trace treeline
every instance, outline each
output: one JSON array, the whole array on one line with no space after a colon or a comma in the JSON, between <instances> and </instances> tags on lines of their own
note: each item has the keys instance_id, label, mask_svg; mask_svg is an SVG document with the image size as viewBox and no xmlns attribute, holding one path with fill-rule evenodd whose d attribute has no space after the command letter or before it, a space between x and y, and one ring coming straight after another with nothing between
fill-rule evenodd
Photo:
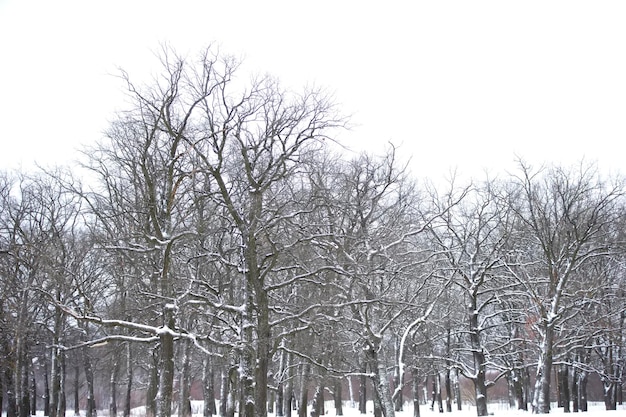
<instances>
[{"instance_id":1,"label":"treeline","mask_svg":"<svg viewBox=\"0 0 626 417\"><path fill-rule=\"evenodd\" d=\"M516 407L548 413L556 373L560 406L585 411L587 377L597 373L603 384L607 410L622 402L625 361L625 327L624 186L620 179L603 177L595 165L532 167L520 160L513 174L462 185L433 186L415 181L392 145L383 156L341 154L333 136L347 123L331 100L320 90L286 91L270 76L241 80L236 60L206 51L193 60L164 49L160 74L149 85L136 85L124 73L129 106L113 121L104 139L84 152L82 166L28 172L3 172L0 178L0 310L1 402L9 417L25 417L40 408L48 417L64 417L66 409L86 409L87 417L95 417L97 408L129 416L133 398L142 392L148 417L191 416L190 392L193 381L202 381L205 415L265 417L269 409L279 416L306 416L323 414L323 396L333 395L339 416L348 385L363 414L370 389L377 414L390 417L403 406L406 386L413 386L415 415L419 415L419 388L427 376L444 393L447 411L460 402L459 378L471 380L478 416L487 415L489 387L506 380ZM109 405L95 404L96 380L108 381Z\"/></svg>"}]
</instances>

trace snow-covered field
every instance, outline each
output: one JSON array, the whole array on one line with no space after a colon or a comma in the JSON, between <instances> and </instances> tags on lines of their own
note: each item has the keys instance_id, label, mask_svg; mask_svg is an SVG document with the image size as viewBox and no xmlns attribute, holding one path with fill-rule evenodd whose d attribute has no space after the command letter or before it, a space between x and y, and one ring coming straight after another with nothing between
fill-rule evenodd
<instances>
[{"instance_id":1,"label":"snow-covered field","mask_svg":"<svg viewBox=\"0 0 626 417\"><path fill-rule=\"evenodd\" d=\"M589 403L589 412L574 414L570 414L573 416L577 415L581 417L617 417L626 416L626 405L618 405L618 410L614 411L605 411L604 404L600 403ZM449 416L452 417L476 417L476 410L470 406L464 406L464 410L460 411L455 410L451 413L440 413L437 411L431 411L428 406L421 406L420 411L421 417ZM491 416L498 417L511 417L522 416L529 417L533 415L529 412L514 410L510 410L506 404L490 404L488 408ZM343 409L343 415L346 417L360 417L361 415L356 408L346 404ZM396 417L412 417L413 413L412 404L406 404L404 411L396 412ZM192 405L192 410L195 417L202 417L202 401L194 401ZM132 417L145 417L145 407L134 408L131 413ZM335 410L332 402L327 402L326 416L335 416ZM550 414L555 415L564 414L563 410L554 406ZM104 410L99 410L97 416L104 417L108 416L108 411ZM68 411L65 417L75 417L73 411ZM366 416L372 416L371 407L370 403L368 410L370 410ZM44 417L42 413L38 412L36 417ZM291 417L296 417L298 413L294 411ZM2 417L6 417L6 413L2 413ZM84 417L84 412L81 412L81 417ZM269 417L275 417L270 412ZM176 414L171 417L177 417Z\"/></svg>"},{"instance_id":2,"label":"snow-covered field","mask_svg":"<svg viewBox=\"0 0 626 417\"><path fill-rule=\"evenodd\" d=\"M618 405L618 410L614 411L606 411L603 402L589 403L589 411L583 413L569 414L573 416L577 415L581 417L600 417L607 416L611 417L626 416L626 405ZM428 405L424 405L420 407L420 413L421 417L449 416L452 417L476 417L476 412L475 408L468 405L464 405L463 410L459 411L454 410L452 413L440 413L437 411L431 411ZM508 404L489 404L488 409L489 413L495 417L509 417L522 416L529 417L533 415L530 411L526 411L512 410L508 408ZM348 404L344 404L343 413L344 417L360 417L361 415L357 408L353 408ZM413 417L413 408L412 404L408 403L404 406L404 411L396 412L397 417ZM202 402L195 402L192 406L194 417L202 417ZM336 416L332 400L326 403L326 416ZM557 408L555 403L550 414L564 414L562 408ZM369 413L365 416L373 416L372 410L372 404L368 404ZM297 417L297 412L293 411L291 417ZM272 413L268 416L274 416ZM143 417L138 414L137 417Z\"/></svg>"}]
</instances>

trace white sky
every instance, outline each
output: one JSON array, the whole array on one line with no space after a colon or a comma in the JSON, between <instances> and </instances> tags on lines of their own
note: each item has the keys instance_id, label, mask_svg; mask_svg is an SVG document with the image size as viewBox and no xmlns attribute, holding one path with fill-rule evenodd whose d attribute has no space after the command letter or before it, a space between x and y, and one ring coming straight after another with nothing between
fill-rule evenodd
<instances>
[{"instance_id":1,"label":"white sky","mask_svg":"<svg viewBox=\"0 0 626 417\"><path fill-rule=\"evenodd\" d=\"M412 155L411 170L420 176L441 177L455 166L462 174L480 175L485 168L494 173L513 166L516 154L538 164L544 161L571 164L584 157L609 171L622 171L626 130L626 1L395 1L377 2L355 1L58 1L0 0L0 168L66 162L75 156L73 149L100 137L115 109L123 108L122 85L113 75L119 66L126 69L136 81L157 70L149 65L160 42L168 41L181 52L194 52L214 41L222 51L243 57L247 68L276 75L287 85L298 87L313 83L335 92L336 99L356 127L340 136L352 148L380 149L388 140L400 145L404 156Z\"/></svg>"}]
</instances>

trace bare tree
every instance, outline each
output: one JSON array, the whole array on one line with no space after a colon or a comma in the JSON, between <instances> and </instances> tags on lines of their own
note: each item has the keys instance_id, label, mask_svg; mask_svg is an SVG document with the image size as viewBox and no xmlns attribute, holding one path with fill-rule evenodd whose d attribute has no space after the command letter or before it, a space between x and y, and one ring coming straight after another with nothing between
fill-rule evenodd
<instances>
[{"instance_id":1,"label":"bare tree","mask_svg":"<svg viewBox=\"0 0 626 417\"><path fill-rule=\"evenodd\" d=\"M520 163L520 175L514 178L519 190L513 202L521 233L515 236L518 248L514 261L509 264L509 270L524 287L536 315L535 326L539 338L537 371L533 402L534 411L548 414L550 401L550 379L553 362L557 327L567 318L566 298L576 272L592 260L610 255L611 249L610 231L617 212L615 208L624 194L621 184L604 182L594 166L581 165L571 170L555 167L541 171L535 171L524 163Z\"/></svg>"},{"instance_id":2,"label":"bare tree","mask_svg":"<svg viewBox=\"0 0 626 417\"><path fill-rule=\"evenodd\" d=\"M404 168L396 161L396 150L392 145L386 155L379 158L364 153L346 164L341 162L333 168L330 162L312 178L313 185L322 200L326 201L324 216L317 221L318 235L315 240L319 255L336 270L335 288L352 340L357 340L363 356L361 362L367 368L359 370L363 376L369 376L372 382L377 406L386 417L395 415L394 395L398 396L403 386L398 383L395 392L389 384L387 369L399 359L397 381L403 381L404 367L403 356L390 341L389 334L395 331L404 335L399 343L404 344L408 334L415 330L432 308L437 296L435 280L426 278L430 275L424 266L429 254L424 251L419 236L438 213L430 211L431 207L422 200ZM427 297L429 302L422 304L422 297Z\"/></svg>"},{"instance_id":3,"label":"bare tree","mask_svg":"<svg viewBox=\"0 0 626 417\"><path fill-rule=\"evenodd\" d=\"M441 269L454 279L454 283L457 290L452 297L456 303L465 306L465 325L461 324L458 330L462 338L467 340L456 348L460 354L454 366L458 368L464 376L474 382L476 409L479 416L488 415L487 406L487 388L495 382L488 379L487 373L490 365L495 371L495 360L506 345L501 338L502 334L492 331L499 322L501 301L508 291L509 284L506 278L502 279L502 256L510 235L511 219L511 210L503 199L495 181L487 181L481 186L473 186L467 193L461 202L448 210L440 219L429 228L433 240L437 246L437 251L444 255L440 262ZM451 357L445 360L450 363ZM469 355L469 360L463 360Z\"/></svg>"}]
</instances>

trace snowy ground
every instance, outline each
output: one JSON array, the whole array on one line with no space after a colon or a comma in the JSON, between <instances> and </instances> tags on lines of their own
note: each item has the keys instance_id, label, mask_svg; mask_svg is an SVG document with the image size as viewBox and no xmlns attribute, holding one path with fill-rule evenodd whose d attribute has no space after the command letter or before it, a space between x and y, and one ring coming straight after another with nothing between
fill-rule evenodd
<instances>
[{"instance_id":1,"label":"snowy ground","mask_svg":"<svg viewBox=\"0 0 626 417\"><path fill-rule=\"evenodd\" d=\"M626 417L626 405L618 405L618 410L614 411L605 411L604 404L600 403L589 403L589 412L577 414L581 417ZM431 411L427 405L420 408L421 417L451 416L452 417L476 417L476 410L470 406L465 406L463 411L455 411L441 414L437 411ZM490 404L488 408L490 414L496 417L511 417L522 416L529 417L533 415L529 412L508 409L508 405L504 404ZM361 415L356 408L351 407L349 404L345 404L343 411L345 417L360 417ZM192 410L195 417L202 417L202 401L194 401L192 405ZM396 417L412 417L413 413L412 404L407 404L404 411L396 412ZM145 417L145 410L143 407L139 407L131 411L132 417ZM335 410L332 402L327 402L326 416L335 416ZM554 406L550 414L552 415L564 414L563 410ZM97 415L100 417L108 416L108 411L104 410L99 410ZM76 417L72 411L68 411L65 417ZM370 403L368 410L370 410L366 416L372 416L371 407ZM38 412L36 417L44 417L42 413ZM297 416L296 412L292 412L292 417ZM2 417L6 417L6 413L2 413ZM81 417L84 417L84 412L81 412ZM268 417L275 417L272 413ZM171 417L177 417L176 414Z\"/></svg>"},{"instance_id":2,"label":"snowy ground","mask_svg":"<svg viewBox=\"0 0 626 417\"><path fill-rule=\"evenodd\" d=\"M579 415L582 417L601 417L605 416L614 417L626 417L626 405L618 405L618 410L614 411L606 411L603 402L589 403L589 411L584 413L572 414L572 416ZM476 412L475 408L468 405L464 406L464 410L460 411L455 410L451 413L440 413L437 411L431 411L427 405L420 406L420 413L421 417L434 417L439 416L444 417L448 416L453 417L476 417ZM489 404L488 409L489 413L495 417L510 417L521 416L530 417L534 414L530 412L509 409L507 404ZM349 404L344 404L343 412L345 417L360 417L361 415L356 408L352 408ZM413 417L413 408L412 404L407 403L402 412L396 412L396 417ZM326 403L326 416L336 416L332 400ZM198 402L197 406L193 406L194 417L202 417L202 402ZM555 403L550 414L564 414L562 408L557 408ZM372 404L368 404L368 412L367 416L372 416ZM292 417L297 417L296 412L292 412ZM273 417L273 414L268 415Z\"/></svg>"}]
</instances>

